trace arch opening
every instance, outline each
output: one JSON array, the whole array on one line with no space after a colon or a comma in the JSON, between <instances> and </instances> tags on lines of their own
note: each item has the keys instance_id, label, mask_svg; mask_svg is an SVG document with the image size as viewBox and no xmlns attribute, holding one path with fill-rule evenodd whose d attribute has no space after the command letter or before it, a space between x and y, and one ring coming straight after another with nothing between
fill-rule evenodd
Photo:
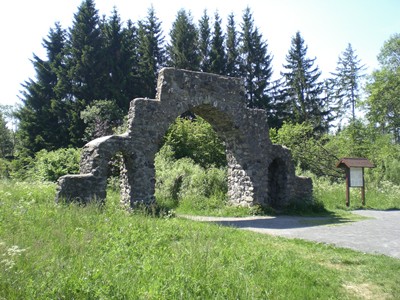
<instances>
[{"instance_id":1,"label":"arch opening","mask_svg":"<svg viewBox=\"0 0 400 300\"><path fill-rule=\"evenodd\" d=\"M231 143L227 137L232 135L232 122L227 114L210 105L199 105L190 109L177 117L166 132L163 143L156 155L155 160L156 184L155 191L157 202L163 206L175 206L172 208L183 205L184 209L191 206L195 209L202 207L221 207L227 203L228 181L228 159L230 151L227 145Z\"/></svg>"}]
</instances>

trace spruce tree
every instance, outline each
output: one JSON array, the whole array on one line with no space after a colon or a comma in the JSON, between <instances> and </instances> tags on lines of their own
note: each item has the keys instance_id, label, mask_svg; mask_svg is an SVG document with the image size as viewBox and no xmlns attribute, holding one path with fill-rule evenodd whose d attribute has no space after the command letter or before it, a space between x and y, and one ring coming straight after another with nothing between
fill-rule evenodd
<instances>
[{"instance_id":1,"label":"spruce tree","mask_svg":"<svg viewBox=\"0 0 400 300\"><path fill-rule=\"evenodd\" d=\"M203 14L199 22L199 44L200 66L200 70L204 72L210 72L210 50L211 52L210 44L211 32L209 20L209 17L207 13L207 10L204 10Z\"/></svg>"},{"instance_id":2,"label":"spruce tree","mask_svg":"<svg viewBox=\"0 0 400 300\"><path fill-rule=\"evenodd\" d=\"M140 90L142 94L142 97L148 97L153 98L155 97L158 72L163 66L165 61L164 39L161 27L161 23L156 16L153 6L152 5L148 11L148 14L146 20L139 22L138 39L138 43L139 67L138 74L141 81Z\"/></svg>"},{"instance_id":3,"label":"spruce tree","mask_svg":"<svg viewBox=\"0 0 400 300\"><path fill-rule=\"evenodd\" d=\"M54 28L50 29L47 39L44 39L42 44L47 53L47 60L43 60L34 54L32 62L36 73L36 80L30 79L21 85L24 87L21 99L23 104L16 113L16 116L19 120L19 129L18 133L23 146L28 150L28 154L32 154L42 149L52 150L68 145L68 129L69 125L67 115L67 111L63 95L57 92L57 87L59 82L57 73L64 69L63 58L65 46L66 36L65 30L62 29L59 23L56 23Z\"/></svg>"},{"instance_id":4,"label":"spruce tree","mask_svg":"<svg viewBox=\"0 0 400 300\"><path fill-rule=\"evenodd\" d=\"M106 69L104 45L98 12L95 6L94 0L84 0L74 16L73 25L69 32L68 59L67 63L68 71L68 78L71 84L71 91L75 99L83 100L86 105L91 103L94 99L100 99L104 98Z\"/></svg>"},{"instance_id":5,"label":"spruce tree","mask_svg":"<svg viewBox=\"0 0 400 300\"><path fill-rule=\"evenodd\" d=\"M291 40L291 47L286 57L287 64L283 66L287 71L281 73L284 80L286 99L286 110L288 113L288 120L298 123L308 122L314 127L314 132L324 132L328 130L330 121L332 121L331 112L326 102L327 98L323 96L324 84L318 80L321 74L318 67L314 67L315 59L307 58L307 47L299 31Z\"/></svg>"},{"instance_id":6,"label":"spruce tree","mask_svg":"<svg viewBox=\"0 0 400 300\"><path fill-rule=\"evenodd\" d=\"M355 110L356 102L360 95L360 80L366 76L362 73L366 66L361 65L361 61L358 57L353 49L351 44L349 43L346 49L339 58L337 63L336 72L331 74L334 75L333 80L336 100L340 115L345 115L350 108L351 110L352 121L355 121Z\"/></svg>"},{"instance_id":7,"label":"spruce tree","mask_svg":"<svg viewBox=\"0 0 400 300\"><path fill-rule=\"evenodd\" d=\"M254 20L249 7L247 7L243 15L243 21L241 25L240 48L239 47L240 63L240 75L244 78L247 97L247 103L249 107L256 108L262 108L267 109L270 101L267 91L272 73L272 69L271 65L272 59L267 50L267 44L263 39L257 28L254 28Z\"/></svg>"},{"instance_id":8,"label":"spruce tree","mask_svg":"<svg viewBox=\"0 0 400 300\"><path fill-rule=\"evenodd\" d=\"M12 135L11 131L7 126L5 118L0 108L0 159L5 158L9 156L12 156L13 152L13 146Z\"/></svg>"},{"instance_id":9,"label":"spruce tree","mask_svg":"<svg viewBox=\"0 0 400 300\"><path fill-rule=\"evenodd\" d=\"M126 93L127 82L129 75L129 69L127 66L129 55L125 50L123 46L123 41L124 37L121 20L116 8L114 8L111 17L103 22L102 27L104 44L105 78L105 85L104 94L101 99L106 99L115 101L119 108L120 108L127 112L128 110L130 98Z\"/></svg>"},{"instance_id":10,"label":"spruce tree","mask_svg":"<svg viewBox=\"0 0 400 300\"><path fill-rule=\"evenodd\" d=\"M78 147L83 145L82 139L85 128L85 125L80 117L80 112L83 110L95 100L102 99L106 93L107 69L104 42L102 35L98 12L95 6L94 0L84 0L78 9L78 11L74 16L73 25L70 29L69 34L67 60L67 78L69 86L70 99L68 111L70 120L69 134L71 144Z\"/></svg>"},{"instance_id":11,"label":"spruce tree","mask_svg":"<svg viewBox=\"0 0 400 300\"><path fill-rule=\"evenodd\" d=\"M126 80L125 92L127 96L130 100L140 97L144 97L141 91L141 80L139 76L139 72L138 37L138 30L132 21L133 20L128 20L125 28L123 28L122 35L123 33L122 49L126 56L125 61L125 73L128 74ZM122 109L126 114L129 107L125 109L123 107Z\"/></svg>"},{"instance_id":12,"label":"spruce tree","mask_svg":"<svg viewBox=\"0 0 400 300\"><path fill-rule=\"evenodd\" d=\"M178 13L176 19L173 24L170 34L170 43L167 48L169 60L168 65L177 68L198 71L200 67L200 58L198 48L198 32L192 18L191 14L182 9Z\"/></svg>"},{"instance_id":13,"label":"spruce tree","mask_svg":"<svg viewBox=\"0 0 400 300\"><path fill-rule=\"evenodd\" d=\"M238 40L238 34L236 30L236 26L233 13L231 13L228 17L227 33L226 44L226 67L225 74L229 76L236 77L240 75L239 68L239 63Z\"/></svg>"},{"instance_id":14,"label":"spruce tree","mask_svg":"<svg viewBox=\"0 0 400 300\"><path fill-rule=\"evenodd\" d=\"M226 58L224 46L224 37L221 26L222 21L218 13L215 13L214 29L213 32L211 44L210 59L210 67L209 72L222 75L226 75Z\"/></svg>"}]
</instances>

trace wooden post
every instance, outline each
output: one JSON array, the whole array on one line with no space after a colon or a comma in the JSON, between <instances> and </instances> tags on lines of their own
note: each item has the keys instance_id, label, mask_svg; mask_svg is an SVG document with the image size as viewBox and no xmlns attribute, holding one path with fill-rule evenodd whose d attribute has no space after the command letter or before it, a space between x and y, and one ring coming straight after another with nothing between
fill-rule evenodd
<instances>
[{"instance_id":1,"label":"wooden post","mask_svg":"<svg viewBox=\"0 0 400 300\"><path fill-rule=\"evenodd\" d=\"M346 206L349 207L350 205L350 170L348 169L346 169Z\"/></svg>"},{"instance_id":2,"label":"wooden post","mask_svg":"<svg viewBox=\"0 0 400 300\"><path fill-rule=\"evenodd\" d=\"M364 174L364 168L362 168L362 179L363 181L361 189L362 207L363 206L365 206L365 189Z\"/></svg>"},{"instance_id":3,"label":"wooden post","mask_svg":"<svg viewBox=\"0 0 400 300\"><path fill-rule=\"evenodd\" d=\"M363 185L361 188L361 194L362 202L362 206L365 206L365 188Z\"/></svg>"}]
</instances>

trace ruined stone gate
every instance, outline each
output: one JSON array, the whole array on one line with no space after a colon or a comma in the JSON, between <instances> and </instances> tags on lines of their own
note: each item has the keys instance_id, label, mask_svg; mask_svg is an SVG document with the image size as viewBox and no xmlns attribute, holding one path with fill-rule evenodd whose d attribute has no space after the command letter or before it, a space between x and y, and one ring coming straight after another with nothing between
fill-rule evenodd
<instances>
[{"instance_id":1,"label":"ruined stone gate","mask_svg":"<svg viewBox=\"0 0 400 300\"><path fill-rule=\"evenodd\" d=\"M134 207L139 204L154 204L155 178L154 158L162 144L165 133L178 116L188 111L195 113L210 123L225 145L228 168L228 197L231 204L245 206L256 205L278 207L284 207L291 203L311 199L312 183L310 179L296 176L289 149L272 144L269 138L269 131L266 111L258 109L250 109L246 107L244 86L241 79L225 77L219 75L167 68L163 68L159 73L156 99L136 99L131 102L128 118L129 129L125 134L108 136L93 140L84 146L80 164L80 174L63 176L58 181L56 200L75 201L86 203L93 200L104 201L106 194L108 163L117 152L123 156L123 169L121 173L121 203L128 207Z\"/></svg>"}]
</instances>

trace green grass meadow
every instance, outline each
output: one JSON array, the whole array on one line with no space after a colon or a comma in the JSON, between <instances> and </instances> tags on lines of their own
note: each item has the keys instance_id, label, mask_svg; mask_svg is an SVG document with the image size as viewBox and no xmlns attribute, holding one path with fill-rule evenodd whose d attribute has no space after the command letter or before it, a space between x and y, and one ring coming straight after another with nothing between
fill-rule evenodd
<instances>
[{"instance_id":1,"label":"green grass meadow","mask_svg":"<svg viewBox=\"0 0 400 300\"><path fill-rule=\"evenodd\" d=\"M400 260L380 255L371 255L321 244L270 236L174 217L168 214L156 217L139 212L129 213L119 208L117 193L110 192L105 207L54 204L55 184L33 184L17 182L0 181L0 299L400 299Z\"/></svg>"}]
</instances>

